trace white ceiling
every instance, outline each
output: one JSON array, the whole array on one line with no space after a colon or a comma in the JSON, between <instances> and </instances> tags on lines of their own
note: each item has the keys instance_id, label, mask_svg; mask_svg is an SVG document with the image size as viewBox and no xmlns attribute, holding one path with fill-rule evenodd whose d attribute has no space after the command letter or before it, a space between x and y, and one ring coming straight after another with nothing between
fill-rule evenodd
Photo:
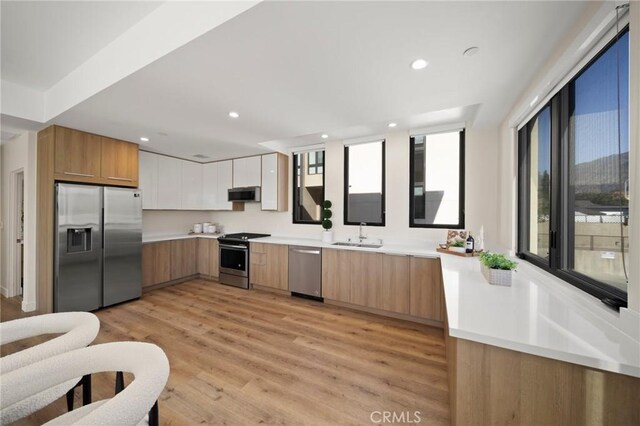
<instances>
[{"instance_id":1,"label":"white ceiling","mask_svg":"<svg viewBox=\"0 0 640 426\"><path fill-rule=\"evenodd\" d=\"M3 79L37 90L48 89L125 31L159 6L162 2L142 1L69 1L65 2L35 1L4 1L0 2L1 14L2 38L1 42L2 56L1 72Z\"/></svg>"},{"instance_id":2,"label":"white ceiling","mask_svg":"<svg viewBox=\"0 0 640 426\"><path fill-rule=\"evenodd\" d=\"M137 142L141 135L152 139L143 148L190 159L201 153L215 160L267 151L268 147L319 143L322 132L337 138L384 133L388 121L399 122L398 129L431 125L449 121L472 121L475 126L498 126L558 42L585 8L585 2L264 2L167 55L56 117L51 122ZM408 66L418 56L429 60L429 67L417 73ZM462 51L471 46L480 46L479 54L463 58ZM240 112L239 120L228 117L230 109Z\"/></svg>"}]
</instances>

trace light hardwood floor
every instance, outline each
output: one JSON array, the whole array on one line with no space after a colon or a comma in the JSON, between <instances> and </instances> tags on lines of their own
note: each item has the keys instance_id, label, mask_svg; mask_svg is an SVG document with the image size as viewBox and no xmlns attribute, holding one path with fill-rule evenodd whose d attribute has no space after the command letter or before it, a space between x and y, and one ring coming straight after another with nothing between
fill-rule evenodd
<instances>
[{"instance_id":1,"label":"light hardwood floor","mask_svg":"<svg viewBox=\"0 0 640 426\"><path fill-rule=\"evenodd\" d=\"M102 326L96 343L135 340L156 343L165 350L171 365L171 375L160 400L160 419L162 424L315 424L320 425L371 424L370 416L373 411L394 411L399 415L420 412L421 424L449 424L449 402L443 330L399 320L390 319L306 300L259 291L248 291L201 280L193 281L148 292L140 300L97 311ZM94 400L112 397L115 374L100 373L93 378ZM66 411L65 404L62 398L19 424L39 424ZM2 321L21 316L16 301L2 299ZM33 342L20 342L1 349L3 355ZM78 390L76 404L81 403ZM125 374L127 384L132 378Z\"/></svg>"}]
</instances>

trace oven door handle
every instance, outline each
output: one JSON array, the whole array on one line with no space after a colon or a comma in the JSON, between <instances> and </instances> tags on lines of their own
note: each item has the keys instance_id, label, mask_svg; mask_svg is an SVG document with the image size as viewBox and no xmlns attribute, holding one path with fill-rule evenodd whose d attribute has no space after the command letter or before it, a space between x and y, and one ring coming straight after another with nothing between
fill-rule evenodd
<instances>
[{"instance_id":1,"label":"oven door handle","mask_svg":"<svg viewBox=\"0 0 640 426\"><path fill-rule=\"evenodd\" d=\"M232 245L220 244L220 249L232 249L236 250L237 249L245 251L248 251L248 249L246 246L240 245Z\"/></svg>"}]
</instances>

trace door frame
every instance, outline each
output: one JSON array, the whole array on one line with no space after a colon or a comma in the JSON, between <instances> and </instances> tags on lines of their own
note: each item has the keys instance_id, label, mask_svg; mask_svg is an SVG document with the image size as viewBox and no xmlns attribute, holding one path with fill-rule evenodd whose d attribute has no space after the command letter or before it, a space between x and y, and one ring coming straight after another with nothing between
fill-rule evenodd
<instances>
[{"instance_id":1,"label":"door frame","mask_svg":"<svg viewBox=\"0 0 640 426\"><path fill-rule=\"evenodd\" d=\"M24 268L21 268L20 245L17 241L19 236L20 216L20 206L22 206L22 211L24 215L24 190L20 191L20 186L24 187L24 168L20 168L11 172L10 183L10 198L11 202L9 216L9 238L10 244L8 245L10 249L8 258L9 260L8 265L9 269L8 274L7 293L6 297L14 297L20 294L20 278L24 276ZM24 231L22 237L22 246L24 249Z\"/></svg>"}]
</instances>

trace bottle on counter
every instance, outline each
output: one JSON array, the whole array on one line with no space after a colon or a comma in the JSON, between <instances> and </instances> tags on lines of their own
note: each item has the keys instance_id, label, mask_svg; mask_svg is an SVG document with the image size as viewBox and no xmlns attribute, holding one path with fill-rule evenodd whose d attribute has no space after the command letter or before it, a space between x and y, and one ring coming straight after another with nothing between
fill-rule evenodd
<instances>
[{"instance_id":1,"label":"bottle on counter","mask_svg":"<svg viewBox=\"0 0 640 426\"><path fill-rule=\"evenodd\" d=\"M469 231L468 237L465 244L465 252L471 254L474 252L475 246L475 241L470 232Z\"/></svg>"}]
</instances>

